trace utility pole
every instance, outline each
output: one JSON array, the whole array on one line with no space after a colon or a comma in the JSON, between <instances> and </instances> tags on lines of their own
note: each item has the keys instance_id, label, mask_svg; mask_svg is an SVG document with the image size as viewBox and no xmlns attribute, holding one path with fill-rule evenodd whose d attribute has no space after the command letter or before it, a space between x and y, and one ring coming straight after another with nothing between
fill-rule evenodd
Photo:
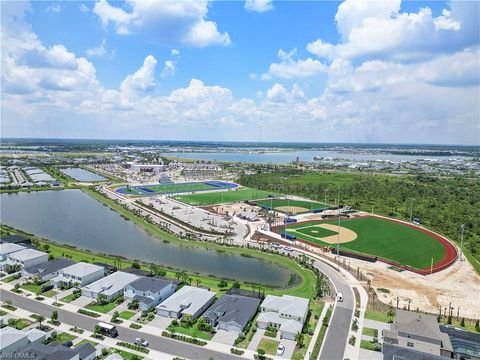
<instances>
[{"instance_id":1,"label":"utility pole","mask_svg":"<svg viewBox=\"0 0 480 360\"><path fill-rule=\"evenodd\" d=\"M413 203L415 199L411 199L410 210L410 223L412 223L413 215Z\"/></svg>"},{"instance_id":2,"label":"utility pole","mask_svg":"<svg viewBox=\"0 0 480 360\"><path fill-rule=\"evenodd\" d=\"M340 212L340 188L339 186L338 195L338 223L337 242L337 254L338 260L340 255L339 253L340 235L340 223L341 219ZM340 270L340 263L338 263L338 270Z\"/></svg>"},{"instance_id":3,"label":"utility pole","mask_svg":"<svg viewBox=\"0 0 480 360\"><path fill-rule=\"evenodd\" d=\"M463 261L463 246L464 230L464 224L462 224L461 227L461 242L460 257L460 261Z\"/></svg>"}]
</instances>

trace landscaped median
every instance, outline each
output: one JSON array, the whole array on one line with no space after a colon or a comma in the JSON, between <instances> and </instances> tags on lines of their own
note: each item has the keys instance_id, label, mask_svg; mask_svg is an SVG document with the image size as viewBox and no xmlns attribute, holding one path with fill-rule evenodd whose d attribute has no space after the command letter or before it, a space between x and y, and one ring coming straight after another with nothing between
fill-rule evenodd
<instances>
[{"instance_id":1,"label":"landscaped median","mask_svg":"<svg viewBox=\"0 0 480 360\"><path fill-rule=\"evenodd\" d=\"M162 331L162 336L181 341L201 346L205 346L208 342L201 340L191 337L179 334L174 333L169 331Z\"/></svg>"},{"instance_id":2,"label":"landscaped median","mask_svg":"<svg viewBox=\"0 0 480 360\"><path fill-rule=\"evenodd\" d=\"M321 348L323 343L333 310L331 305L327 305L328 307L324 317L322 321L322 324L312 352L310 356L311 359L317 359L320 353Z\"/></svg>"}]
</instances>

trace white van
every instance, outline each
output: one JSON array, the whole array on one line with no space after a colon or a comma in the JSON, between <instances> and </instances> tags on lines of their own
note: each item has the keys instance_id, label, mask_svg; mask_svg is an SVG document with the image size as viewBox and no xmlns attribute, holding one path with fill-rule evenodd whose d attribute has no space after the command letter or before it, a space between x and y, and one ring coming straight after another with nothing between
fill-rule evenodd
<instances>
[{"instance_id":1,"label":"white van","mask_svg":"<svg viewBox=\"0 0 480 360\"><path fill-rule=\"evenodd\" d=\"M338 294L337 292L336 299L338 302L343 302L343 295L340 291Z\"/></svg>"}]
</instances>

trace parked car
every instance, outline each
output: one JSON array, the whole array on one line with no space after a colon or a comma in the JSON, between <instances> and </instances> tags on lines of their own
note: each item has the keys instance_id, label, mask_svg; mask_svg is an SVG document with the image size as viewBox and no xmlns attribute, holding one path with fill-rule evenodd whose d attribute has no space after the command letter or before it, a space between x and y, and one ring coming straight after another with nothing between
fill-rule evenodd
<instances>
[{"instance_id":1,"label":"parked car","mask_svg":"<svg viewBox=\"0 0 480 360\"><path fill-rule=\"evenodd\" d=\"M290 252L294 250L290 247L284 247L285 252L286 251L289 251Z\"/></svg>"},{"instance_id":2,"label":"parked car","mask_svg":"<svg viewBox=\"0 0 480 360\"><path fill-rule=\"evenodd\" d=\"M337 292L336 299L338 302L343 302L343 295L340 291L338 294Z\"/></svg>"},{"instance_id":3,"label":"parked car","mask_svg":"<svg viewBox=\"0 0 480 360\"><path fill-rule=\"evenodd\" d=\"M146 339L142 338L136 338L134 342L134 344L145 347L148 347L149 345L148 341Z\"/></svg>"},{"instance_id":4,"label":"parked car","mask_svg":"<svg viewBox=\"0 0 480 360\"><path fill-rule=\"evenodd\" d=\"M46 285L42 287L41 292L42 293L44 293L53 289L55 287L52 285Z\"/></svg>"},{"instance_id":5,"label":"parked car","mask_svg":"<svg viewBox=\"0 0 480 360\"><path fill-rule=\"evenodd\" d=\"M281 356L281 354L282 356L285 350L285 345L281 343L278 346L277 351L277 355Z\"/></svg>"},{"instance_id":6,"label":"parked car","mask_svg":"<svg viewBox=\"0 0 480 360\"><path fill-rule=\"evenodd\" d=\"M69 348L73 346L73 342L70 340L65 342L62 344L62 345L66 347L70 347Z\"/></svg>"}]
</instances>

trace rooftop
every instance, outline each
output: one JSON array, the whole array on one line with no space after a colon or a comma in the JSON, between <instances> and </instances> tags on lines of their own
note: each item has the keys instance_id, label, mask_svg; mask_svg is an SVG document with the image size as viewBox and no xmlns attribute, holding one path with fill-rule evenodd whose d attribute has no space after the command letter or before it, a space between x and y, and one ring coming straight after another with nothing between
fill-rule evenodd
<instances>
[{"instance_id":1,"label":"rooftop","mask_svg":"<svg viewBox=\"0 0 480 360\"><path fill-rule=\"evenodd\" d=\"M73 260L62 258L58 258L53 260L49 261L36 265L25 268L24 271L30 274L37 274L42 276L56 272L71 265L76 264Z\"/></svg>"},{"instance_id":2,"label":"rooftop","mask_svg":"<svg viewBox=\"0 0 480 360\"><path fill-rule=\"evenodd\" d=\"M172 281L167 280L163 279L147 277L141 277L128 284L132 287L137 290L144 291L150 291L154 293L156 293L160 291L164 288L172 284Z\"/></svg>"},{"instance_id":3,"label":"rooftop","mask_svg":"<svg viewBox=\"0 0 480 360\"><path fill-rule=\"evenodd\" d=\"M260 303L260 299L235 295L228 295L224 295L217 301L205 312L203 316L219 320L217 321L228 322L233 321L243 327L247 324L256 312Z\"/></svg>"},{"instance_id":4,"label":"rooftop","mask_svg":"<svg viewBox=\"0 0 480 360\"><path fill-rule=\"evenodd\" d=\"M211 291L203 289L190 286L184 286L179 290L161 303L157 307L157 309L165 309L178 312L184 308L184 313L189 314L193 314L207 302L215 297L215 293Z\"/></svg>"},{"instance_id":5,"label":"rooftop","mask_svg":"<svg viewBox=\"0 0 480 360\"><path fill-rule=\"evenodd\" d=\"M116 292L123 288L127 285L139 278L135 275L119 271L118 271L96 281L82 288L88 291L96 292L97 293L101 293L107 296Z\"/></svg>"},{"instance_id":6,"label":"rooftop","mask_svg":"<svg viewBox=\"0 0 480 360\"><path fill-rule=\"evenodd\" d=\"M64 274L77 276L82 277L89 274L102 270L103 272L103 267L83 262L79 262L65 268L62 271Z\"/></svg>"},{"instance_id":7,"label":"rooftop","mask_svg":"<svg viewBox=\"0 0 480 360\"><path fill-rule=\"evenodd\" d=\"M0 330L0 343L2 346L2 348L4 348L11 345L15 343L23 338L25 338L29 335L21 331L14 328L8 326L1 329Z\"/></svg>"},{"instance_id":8,"label":"rooftop","mask_svg":"<svg viewBox=\"0 0 480 360\"><path fill-rule=\"evenodd\" d=\"M0 243L0 254L8 254L25 249L25 247L24 246L13 243Z\"/></svg>"},{"instance_id":9,"label":"rooftop","mask_svg":"<svg viewBox=\"0 0 480 360\"><path fill-rule=\"evenodd\" d=\"M308 311L309 300L305 298L287 295L283 295L282 297L271 295L267 295L261 305L261 306L269 309L276 312L293 315L293 316L304 317Z\"/></svg>"},{"instance_id":10,"label":"rooftop","mask_svg":"<svg viewBox=\"0 0 480 360\"><path fill-rule=\"evenodd\" d=\"M8 256L10 257L20 261L23 261L39 257L44 255L48 255L47 253L39 251L34 249L27 248L13 253Z\"/></svg>"}]
</instances>

